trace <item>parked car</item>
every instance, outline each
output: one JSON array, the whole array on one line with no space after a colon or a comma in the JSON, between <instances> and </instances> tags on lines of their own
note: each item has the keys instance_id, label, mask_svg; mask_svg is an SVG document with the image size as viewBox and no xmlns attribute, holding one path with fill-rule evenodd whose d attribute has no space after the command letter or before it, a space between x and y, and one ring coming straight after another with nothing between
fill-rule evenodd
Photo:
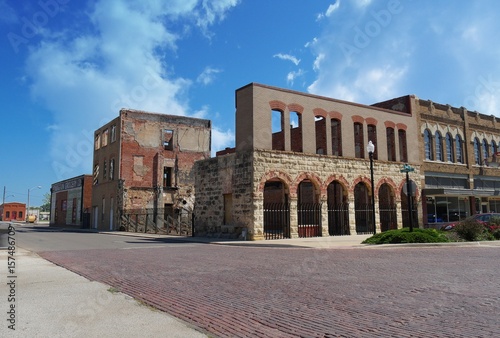
<instances>
[{"instance_id":1,"label":"parked car","mask_svg":"<svg viewBox=\"0 0 500 338\"><path fill-rule=\"evenodd\" d=\"M496 217L500 219L500 213L481 213L483 214L478 214L471 216L468 217L464 220L463 221L468 220L475 220L484 225L487 225L491 219ZM441 230L446 230L446 231L454 229L455 226L462 221L456 222L446 224L441 227Z\"/></svg>"}]
</instances>

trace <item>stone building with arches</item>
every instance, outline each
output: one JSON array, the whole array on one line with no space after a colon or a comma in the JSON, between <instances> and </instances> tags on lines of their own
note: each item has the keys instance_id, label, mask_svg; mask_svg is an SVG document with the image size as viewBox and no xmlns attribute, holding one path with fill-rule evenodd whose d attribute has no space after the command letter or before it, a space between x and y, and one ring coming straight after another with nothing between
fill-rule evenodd
<instances>
[{"instance_id":1,"label":"stone building with arches","mask_svg":"<svg viewBox=\"0 0 500 338\"><path fill-rule=\"evenodd\" d=\"M458 108L436 103L429 100L422 100L414 96L395 99L377 104L379 106L404 112L410 108L398 103L411 100L411 106L417 118L419 134L420 165L421 174L423 226L439 228L445 223L457 221L475 213L500 212L500 120L492 115L486 115L470 111L463 107Z\"/></svg>"},{"instance_id":2,"label":"stone building with arches","mask_svg":"<svg viewBox=\"0 0 500 338\"><path fill-rule=\"evenodd\" d=\"M386 102L378 106L370 106L258 84L252 83L236 90L236 147L218 152L216 157L199 161L195 165L195 233L202 236L241 237L254 240L285 238L365 234L408 226L411 216L414 224L421 224L421 150L415 141L420 138L420 129L413 105L417 102L413 96L404 97L395 102ZM416 170L411 175L414 197L409 208L406 196L406 175L400 171L406 162ZM373 155L373 188L371 181L370 161L367 146L369 141L376 145ZM374 194L374 211L372 207L372 190Z\"/></svg>"}]
</instances>

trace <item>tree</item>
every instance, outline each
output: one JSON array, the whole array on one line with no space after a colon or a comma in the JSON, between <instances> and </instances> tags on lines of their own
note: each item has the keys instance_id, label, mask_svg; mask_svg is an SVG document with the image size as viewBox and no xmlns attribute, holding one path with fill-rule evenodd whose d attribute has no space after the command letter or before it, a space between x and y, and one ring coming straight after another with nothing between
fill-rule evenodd
<instances>
[{"instance_id":1,"label":"tree","mask_svg":"<svg viewBox=\"0 0 500 338\"><path fill-rule=\"evenodd\" d=\"M50 210L50 206L51 194L49 193L45 193L43 199L43 203L40 207L40 211L43 212L49 212Z\"/></svg>"}]
</instances>

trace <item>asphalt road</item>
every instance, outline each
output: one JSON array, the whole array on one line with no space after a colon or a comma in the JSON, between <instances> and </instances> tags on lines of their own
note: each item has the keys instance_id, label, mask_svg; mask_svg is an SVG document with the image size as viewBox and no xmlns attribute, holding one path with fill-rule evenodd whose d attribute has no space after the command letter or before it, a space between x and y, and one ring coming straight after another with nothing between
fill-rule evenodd
<instances>
[{"instance_id":1,"label":"asphalt road","mask_svg":"<svg viewBox=\"0 0 500 338\"><path fill-rule=\"evenodd\" d=\"M104 249L126 249L149 248L155 248L173 246L188 246L203 245L198 243L186 242L179 240L175 240L148 238L143 238L130 236L112 235L89 232L82 232L62 231L46 226L28 225L16 226L18 237L18 246L22 248L33 252L52 251L77 250Z\"/></svg>"},{"instance_id":2,"label":"asphalt road","mask_svg":"<svg viewBox=\"0 0 500 338\"><path fill-rule=\"evenodd\" d=\"M143 302L177 317L216 337L500 337L498 318L500 311L500 295L498 291L500 246L384 247L320 249L252 247L190 243L172 243L121 236L97 234L35 232L24 229L19 231L19 245L25 248L35 248L40 256L92 280L104 283Z\"/></svg>"}]
</instances>

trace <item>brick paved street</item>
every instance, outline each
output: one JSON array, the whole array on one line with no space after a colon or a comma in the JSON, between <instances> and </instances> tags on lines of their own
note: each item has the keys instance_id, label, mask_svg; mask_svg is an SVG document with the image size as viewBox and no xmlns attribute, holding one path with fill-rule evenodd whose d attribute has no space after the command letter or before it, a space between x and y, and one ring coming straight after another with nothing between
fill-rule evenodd
<instances>
[{"instance_id":1,"label":"brick paved street","mask_svg":"<svg viewBox=\"0 0 500 338\"><path fill-rule=\"evenodd\" d=\"M88 278L111 285L123 292L184 320L217 337L500 337L500 291L500 247L457 247L322 249L242 247L218 245L201 245L185 247L177 246L132 250L114 249L44 252L41 256Z\"/></svg>"}]
</instances>

